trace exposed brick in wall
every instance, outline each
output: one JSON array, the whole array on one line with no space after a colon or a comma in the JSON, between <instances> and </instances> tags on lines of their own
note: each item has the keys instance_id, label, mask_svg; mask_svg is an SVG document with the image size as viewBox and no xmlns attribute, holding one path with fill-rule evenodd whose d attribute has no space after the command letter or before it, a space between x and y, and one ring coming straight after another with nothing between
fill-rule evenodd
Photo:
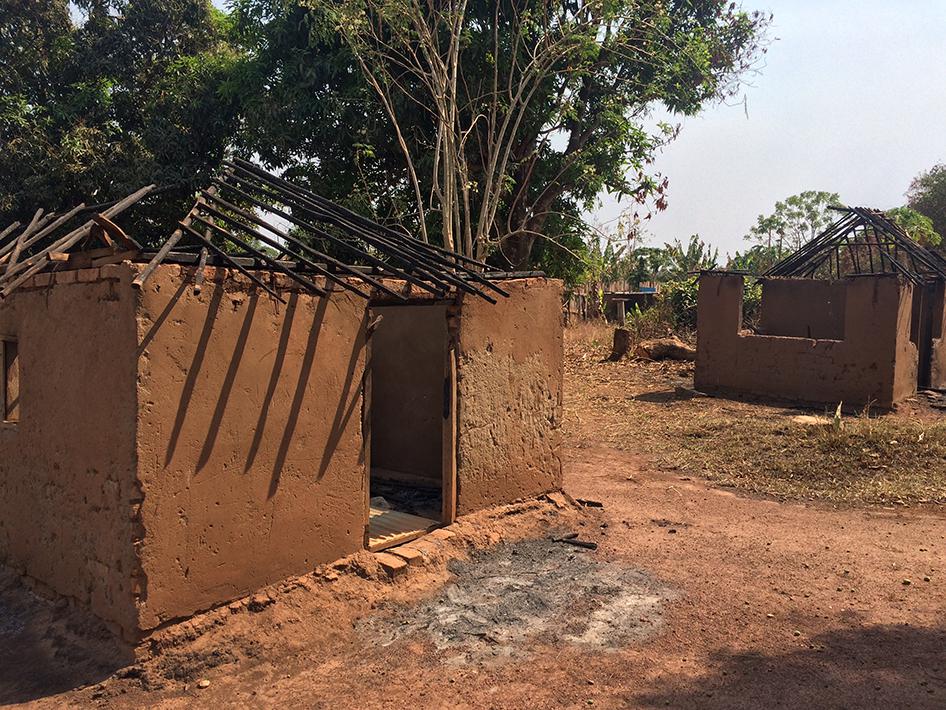
<instances>
[{"instance_id":1,"label":"exposed brick in wall","mask_svg":"<svg viewBox=\"0 0 946 710\"><path fill-rule=\"evenodd\" d=\"M754 334L741 330L743 277L735 274L707 273L700 277L698 305L698 338L695 386L702 391L756 394L809 403L864 405L868 403L885 409L916 390L917 349L910 339L912 286L891 276L853 278L846 280L844 339L817 339ZM799 289L797 308L802 309L809 307Z\"/></svg>"}]
</instances>

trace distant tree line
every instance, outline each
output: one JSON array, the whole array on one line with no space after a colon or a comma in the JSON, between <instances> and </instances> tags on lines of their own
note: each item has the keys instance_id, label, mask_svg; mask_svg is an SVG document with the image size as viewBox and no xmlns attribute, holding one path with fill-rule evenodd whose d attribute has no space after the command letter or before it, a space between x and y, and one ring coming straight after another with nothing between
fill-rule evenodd
<instances>
[{"instance_id":1,"label":"distant tree line","mask_svg":"<svg viewBox=\"0 0 946 710\"><path fill-rule=\"evenodd\" d=\"M658 247L646 245L646 236L639 223L622 216L613 235L598 235L589 241L584 270L577 272L575 282L584 282L588 290L601 296L616 283L626 284L634 290L645 283L658 283L662 294L658 302L658 314L647 317L680 329L694 328L696 301L696 273L702 270L724 268L759 275L821 233L841 216L830 207L844 204L837 193L811 190L794 195L776 203L772 214L759 216L744 238L753 245L721 260L719 250L710 246L696 233L684 241L677 239ZM887 214L913 239L929 248L940 249L944 246L941 233L946 212L946 166L940 165L914 179L907 193L907 205L888 210ZM743 310L750 320L761 300L761 290L747 279Z\"/></svg>"},{"instance_id":2,"label":"distant tree line","mask_svg":"<svg viewBox=\"0 0 946 710\"><path fill-rule=\"evenodd\" d=\"M829 208L843 205L839 194L821 191L806 191L777 202L772 214L759 216L744 239L755 244L742 253L737 252L729 258L728 268L743 270L756 274L761 273L817 236L841 217ZM929 215L917 207L918 201L912 196L920 178L914 181L908 196L908 204L887 211L887 215L902 228L913 239L923 245L934 248L942 246L942 238Z\"/></svg>"},{"instance_id":3,"label":"distant tree line","mask_svg":"<svg viewBox=\"0 0 946 710\"><path fill-rule=\"evenodd\" d=\"M646 246L641 229L629 234L621 222L617 235L610 239L599 237L591 241L587 274L593 280L614 281L621 280L636 285L645 282L673 282L697 271L722 267L758 275L814 238L841 217L829 208L843 204L838 193L819 191L806 191L777 202L771 214L759 216L744 238L753 244L749 248L720 259L719 250L711 247L695 233L685 242L675 240L660 247ZM907 194L909 204L888 210L887 214L916 242L935 249L943 249L943 240L936 220L946 219L946 166L938 166L914 179Z\"/></svg>"}]
</instances>

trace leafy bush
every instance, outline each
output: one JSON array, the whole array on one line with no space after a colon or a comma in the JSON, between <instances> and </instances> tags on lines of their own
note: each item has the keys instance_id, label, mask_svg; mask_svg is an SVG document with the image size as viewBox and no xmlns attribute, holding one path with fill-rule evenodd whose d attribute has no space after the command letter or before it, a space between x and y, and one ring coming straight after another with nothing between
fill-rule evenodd
<instances>
[{"instance_id":1,"label":"leafy bush","mask_svg":"<svg viewBox=\"0 0 946 710\"><path fill-rule=\"evenodd\" d=\"M673 331L672 321L668 316L668 311L659 304L641 310L639 305L635 305L634 309L625 315L625 328L631 331L633 342L666 336Z\"/></svg>"},{"instance_id":2,"label":"leafy bush","mask_svg":"<svg viewBox=\"0 0 946 710\"><path fill-rule=\"evenodd\" d=\"M691 331L697 328L698 281L695 277L667 282L663 285L658 301L654 308L674 331ZM755 324L760 316L762 295L761 285L751 278L745 278L743 301L743 319L746 324Z\"/></svg>"},{"instance_id":3,"label":"leafy bush","mask_svg":"<svg viewBox=\"0 0 946 710\"><path fill-rule=\"evenodd\" d=\"M692 330L696 329L698 283L696 278L686 278L667 282L663 284L659 300L664 303L674 330Z\"/></svg>"},{"instance_id":4,"label":"leafy bush","mask_svg":"<svg viewBox=\"0 0 946 710\"><path fill-rule=\"evenodd\" d=\"M746 278L744 286L743 301L743 323L749 325L753 325L757 324L761 314L762 290L762 286L753 279Z\"/></svg>"}]
</instances>

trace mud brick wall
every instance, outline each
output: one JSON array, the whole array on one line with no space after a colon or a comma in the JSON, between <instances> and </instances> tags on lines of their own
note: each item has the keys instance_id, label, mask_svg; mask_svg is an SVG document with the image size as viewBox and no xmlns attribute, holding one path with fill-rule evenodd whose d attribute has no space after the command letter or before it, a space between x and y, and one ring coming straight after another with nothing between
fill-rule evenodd
<instances>
[{"instance_id":1,"label":"mud brick wall","mask_svg":"<svg viewBox=\"0 0 946 710\"><path fill-rule=\"evenodd\" d=\"M457 513L461 514L560 488L562 480L560 453L561 435L563 362L562 285L558 280L525 279L501 282L511 296L493 305L475 297L463 296L460 304L457 340Z\"/></svg>"},{"instance_id":2,"label":"mud brick wall","mask_svg":"<svg viewBox=\"0 0 946 710\"><path fill-rule=\"evenodd\" d=\"M847 285L845 281L805 279L773 278L762 281L762 303L759 330L762 334L821 339L832 339L839 340L844 338L845 305Z\"/></svg>"},{"instance_id":3,"label":"mud brick wall","mask_svg":"<svg viewBox=\"0 0 946 710\"><path fill-rule=\"evenodd\" d=\"M147 584L139 601L140 625L144 630L245 594L274 581L310 570L316 565L362 549L367 525L367 483L362 442L362 395L367 311L363 300L347 292L334 292L328 300L288 290L291 283L278 279L289 303L280 305L238 276L223 280L224 270L208 269L203 293L194 295L190 270L162 265L141 290L137 319L137 453L143 501L140 517L144 537L139 552Z\"/></svg>"},{"instance_id":4,"label":"mud brick wall","mask_svg":"<svg viewBox=\"0 0 946 710\"><path fill-rule=\"evenodd\" d=\"M142 580L133 542L140 534L133 512L142 499L135 477L135 300L128 270L118 266L37 275L0 304L0 336L18 340L20 386L18 423L0 423L0 561L47 589L78 602L103 619L126 629L136 624L135 595Z\"/></svg>"},{"instance_id":5,"label":"mud brick wall","mask_svg":"<svg viewBox=\"0 0 946 710\"><path fill-rule=\"evenodd\" d=\"M193 268L161 265L139 292L130 283L143 266L126 264L37 276L0 305L0 335L19 341L20 422L0 422L0 560L55 593L75 600L134 640L168 621L183 618L363 548L366 534L368 483L363 432L363 400L368 312L364 300L341 290L324 299L302 294L280 276L274 282L289 303L275 303L239 276L209 267L201 294L193 293ZM457 360L457 461L459 514L560 488L562 369L561 283L542 279L505 282L512 295L495 305L464 296L454 310L452 338Z\"/></svg>"},{"instance_id":6,"label":"mud brick wall","mask_svg":"<svg viewBox=\"0 0 946 710\"><path fill-rule=\"evenodd\" d=\"M891 276L853 278L846 281L844 339L816 339L753 334L741 330L743 276L708 272L700 277L698 305L698 337L695 387L705 392L758 394L808 403L863 405L869 403L885 409L915 391L917 370L917 349L910 339L912 286Z\"/></svg>"}]
</instances>

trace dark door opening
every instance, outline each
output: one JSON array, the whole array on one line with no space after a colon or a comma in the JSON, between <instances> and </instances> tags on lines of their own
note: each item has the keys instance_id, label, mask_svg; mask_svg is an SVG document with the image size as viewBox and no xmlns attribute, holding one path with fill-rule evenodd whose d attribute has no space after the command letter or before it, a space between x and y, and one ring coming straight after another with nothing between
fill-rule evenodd
<instances>
[{"instance_id":1,"label":"dark door opening","mask_svg":"<svg viewBox=\"0 0 946 710\"><path fill-rule=\"evenodd\" d=\"M914 287L911 327L911 339L918 351L918 362L917 383L918 389L926 389L931 387L932 361L933 356L934 320L934 307L937 295L937 283L928 283Z\"/></svg>"},{"instance_id":2,"label":"dark door opening","mask_svg":"<svg viewBox=\"0 0 946 710\"><path fill-rule=\"evenodd\" d=\"M443 511L445 399L448 395L445 384L448 344L446 307L441 305L380 306L371 310L371 318L382 317L370 339L369 457L370 467L369 506L369 549L378 550L408 541L441 524Z\"/></svg>"}]
</instances>

